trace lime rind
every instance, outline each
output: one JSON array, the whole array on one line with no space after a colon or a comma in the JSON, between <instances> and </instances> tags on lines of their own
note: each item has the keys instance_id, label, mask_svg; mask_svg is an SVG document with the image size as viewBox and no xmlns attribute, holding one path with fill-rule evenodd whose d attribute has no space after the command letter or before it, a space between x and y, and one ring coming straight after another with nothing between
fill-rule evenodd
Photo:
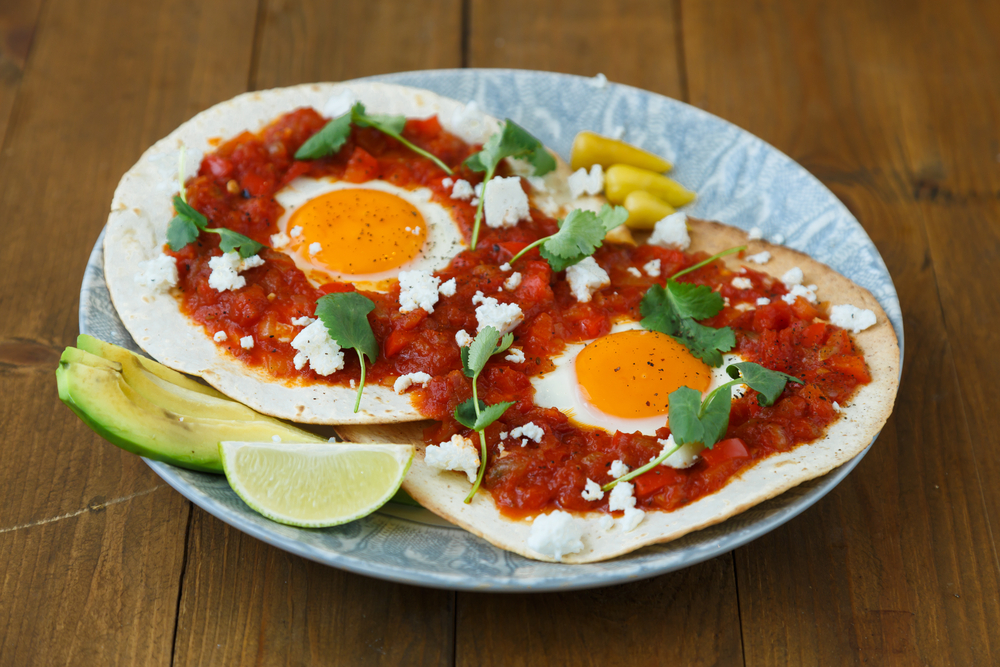
<instances>
[{"instance_id":1,"label":"lime rind","mask_svg":"<svg viewBox=\"0 0 1000 667\"><path fill-rule=\"evenodd\" d=\"M340 525L367 516L392 499L399 489L412 462L414 449L411 445L366 445L323 443L259 443L222 441L218 446L224 472L231 488L252 510L273 521L294 527L319 528ZM383 465L391 461L397 469L386 473ZM376 490L367 498L361 498L373 485ZM383 469L371 470L380 463Z\"/></svg>"}]
</instances>

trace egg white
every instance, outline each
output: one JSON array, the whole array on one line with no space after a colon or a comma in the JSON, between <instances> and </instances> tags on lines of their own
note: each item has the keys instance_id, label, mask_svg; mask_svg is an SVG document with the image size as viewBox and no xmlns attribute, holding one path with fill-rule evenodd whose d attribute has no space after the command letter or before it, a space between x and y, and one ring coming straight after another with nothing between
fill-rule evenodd
<instances>
[{"instance_id":1,"label":"egg white","mask_svg":"<svg viewBox=\"0 0 1000 667\"><path fill-rule=\"evenodd\" d=\"M395 195L413 205L423 217L427 233L424 245L413 259L398 267L381 272L364 274L349 274L333 271L314 262L308 254L308 241L295 247L303 238L293 239L290 244L279 249L291 257L299 269L317 286L330 281L350 282L369 290L385 290L384 281L397 277L400 271L421 270L432 272L443 269L465 246L460 229L447 208L431 201L432 192L429 188L405 189L381 180L374 180L359 184L326 178L320 179L301 177L294 180L276 194L275 198L285 210L277 222L278 230L290 236L292 215L307 202L332 191L348 189L364 189L377 190Z\"/></svg>"},{"instance_id":2,"label":"egg white","mask_svg":"<svg viewBox=\"0 0 1000 667\"><path fill-rule=\"evenodd\" d=\"M556 368L545 375L534 377L530 380L535 389L534 403L541 407L557 408L570 416L571 420L578 424L599 428L613 434L616 430L626 433L640 432L645 435L654 436L656 430L667 424L667 414L650 417L633 419L611 415L598 409L586 399L575 371L576 358L586 345L594 341L590 340L583 343L569 344L563 352L551 360ZM713 368L711 382L703 397L716 388L731 380L724 369L729 365L743 360L738 354L725 354L721 367ZM643 329L637 321L617 323L612 328L612 334L624 331ZM737 385L733 387L734 396L740 395L740 389L745 390L745 385Z\"/></svg>"}]
</instances>

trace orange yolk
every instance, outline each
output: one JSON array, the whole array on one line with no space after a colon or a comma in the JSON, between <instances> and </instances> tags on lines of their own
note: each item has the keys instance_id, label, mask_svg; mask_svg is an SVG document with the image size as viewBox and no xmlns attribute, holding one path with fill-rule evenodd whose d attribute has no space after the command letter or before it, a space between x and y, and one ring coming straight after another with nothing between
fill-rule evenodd
<instances>
[{"instance_id":1,"label":"orange yolk","mask_svg":"<svg viewBox=\"0 0 1000 667\"><path fill-rule=\"evenodd\" d=\"M357 188L332 191L308 201L292 215L287 224L289 230L297 226L302 227L302 234L296 239L301 253L310 257L315 263L335 272L353 275L372 274L396 268L410 261L418 254L426 239L427 231L424 218L414 206L398 196L378 190ZM316 253L308 252L312 243L319 243L322 249Z\"/></svg>"},{"instance_id":2,"label":"orange yolk","mask_svg":"<svg viewBox=\"0 0 1000 667\"><path fill-rule=\"evenodd\" d=\"M712 371L706 364L692 355L684 346L665 334L653 331L631 330L608 335L589 344L578 355L575 362L576 375L584 396L595 407L608 414L626 418L641 418L668 414L668 394L684 385L702 393L710 386Z\"/></svg>"}]
</instances>

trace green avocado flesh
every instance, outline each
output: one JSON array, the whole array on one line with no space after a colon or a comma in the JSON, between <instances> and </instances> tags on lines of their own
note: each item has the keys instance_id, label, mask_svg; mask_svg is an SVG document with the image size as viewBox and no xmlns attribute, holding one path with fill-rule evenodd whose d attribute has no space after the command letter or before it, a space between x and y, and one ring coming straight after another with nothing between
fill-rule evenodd
<instances>
[{"instance_id":1,"label":"green avocado flesh","mask_svg":"<svg viewBox=\"0 0 1000 667\"><path fill-rule=\"evenodd\" d=\"M56 372L60 398L89 426L104 438L121 448L148 458L195 470L217 473L223 473L218 447L220 441L270 441L277 435L284 442L325 442L325 439L258 413L189 378L122 348L98 341L88 336L80 336L80 348L66 348Z\"/></svg>"}]
</instances>

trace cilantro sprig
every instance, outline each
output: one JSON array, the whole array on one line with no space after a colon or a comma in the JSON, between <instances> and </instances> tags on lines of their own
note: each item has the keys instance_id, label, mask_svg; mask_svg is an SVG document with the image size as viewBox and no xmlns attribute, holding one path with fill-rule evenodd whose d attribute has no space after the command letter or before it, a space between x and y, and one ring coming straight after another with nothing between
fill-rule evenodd
<instances>
[{"instance_id":1,"label":"cilantro sprig","mask_svg":"<svg viewBox=\"0 0 1000 667\"><path fill-rule=\"evenodd\" d=\"M726 371L732 380L718 387L702 400L701 393L688 387L681 387L669 395L668 421L675 444L674 448L664 451L650 462L603 486L603 491L611 490L618 482L628 481L655 468L686 444L694 442L699 443L710 449L723 438L728 428L732 399L731 387L744 383L757 392L757 401L764 406L772 406L790 380L803 385L803 380L779 371L773 371L753 362L740 362L727 366Z\"/></svg>"},{"instance_id":2,"label":"cilantro sprig","mask_svg":"<svg viewBox=\"0 0 1000 667\"><path fill-rule=\"evenodd\" d=\"M677 282L677 278L720 258L743 250L745 245L723 251L673 275L666 282L666 286L652 285L640 303L640 312L644 316L640 323L645 329L666 333L684 345L695 355L711 366L717 367L722 364L722 353L731 350L735 344L735 334L731 328L725 327L717 329L699 324L696 320L713 317L722 309L724 302L722 296L707 286Z\"/></svg>"},{"instance_id":3,"label":"cilantro sprig","mask_svg":"<svg viewBox=\"0 0 1000 667\"><path fill-rule=\"evenodd\" d=\"M488 405L477 397L477 379L490 358L507 350L513 342L513 334L507 333L501 337L500 332L492 326L486 326L475 338L471 344L461 349L463 372L467 377L472 378L473 396L456 407L454 415L457 421L468 428L478 432L481 446L481 460L477 479L464 502L470 503L481 485L486 466L487 450L483 431L503 414L514 402L504 402Z\"/></svg>"},{"instance_id":4,"label":"cilantro sprig","mask_svg":"<svg viewBox=\"0 0 1000 667\"><path fill-rule=\"evenodd\" d=\"M177 215L168 224L167 237L168 245L172 250L177 251L196 240L202 231L220 235L220 248L226 253L238 250L240 257L245 259L257 254L264 246L248 237L223 227L213 228L208 227L208 219L201 213L192 207L179 195L175 195L172 201Z\"/></svg>"},{"instance_id":5,"label":"cilantro sprig","mask_svg":"<svg viewBox=\"0 0 1000 667\"><path fill-rule=\"evenodd\" d=\"M368 114L362 102L356 102L350 111L330 121L299 148L294 155L297 160L317 159L334 153L340 149L348 138L352 124L358 127L371 127L395 139L414 152L431 160L449 175L453 174L453 170L437 157L424 149L420 148L401 136L406 123L406 117L402 115Z\"/></svg>"},{"instance_id":6,"label":"cilantro sprig","mask_svg":"<svg viewBox=\"0 0 1000 667\"><path fill-rule=\"evenodd\" d=\"M591 255L601 246L607 233L625 222L628 217L628 212L624 207L605 204L598 214L588 210L576 209L570 212L565 219L559 222L559 231L552 235L537 240L525 247L510 260L510 265L534 248L540 246L540 254L547 260L554 271L561 271Z\"/></svg>"},{"instance_id":7,"label":"cilantro sprig","mask_svg":"<svg viewBox=\"0 0 1000 667\"><path fill-rule=\"evenodd\" d=\"M499 164L505 158L511 157L525 159L533 168L533 175L541 176L555 169L555 159L548 152L540 141L523 128L508 118L504 123L503 130L491 136L480 151L466 159L464 164L473 172L485 172L484 187L475 215L471 246L472 251L476 248L483 215L483 207L485 199L485 186L492 179Z\"/></svg>"},{"instance_id":8,"label":"cilantro sprig","mask_svg":"<svg viewBox=\"0 0 1000 667\"><path fill-rule=\"evenodd\" d=\"M354 349L358 355L361 367L361 377L353 412L358 413L361 398L365 384L366 374L365 356L372 363L377 359L379 347L366 315L376 307L373 301L355 292L328 294L317 300L316 317L324 323L331 338L343 349Z\"/></svg>"}]
</instances>

